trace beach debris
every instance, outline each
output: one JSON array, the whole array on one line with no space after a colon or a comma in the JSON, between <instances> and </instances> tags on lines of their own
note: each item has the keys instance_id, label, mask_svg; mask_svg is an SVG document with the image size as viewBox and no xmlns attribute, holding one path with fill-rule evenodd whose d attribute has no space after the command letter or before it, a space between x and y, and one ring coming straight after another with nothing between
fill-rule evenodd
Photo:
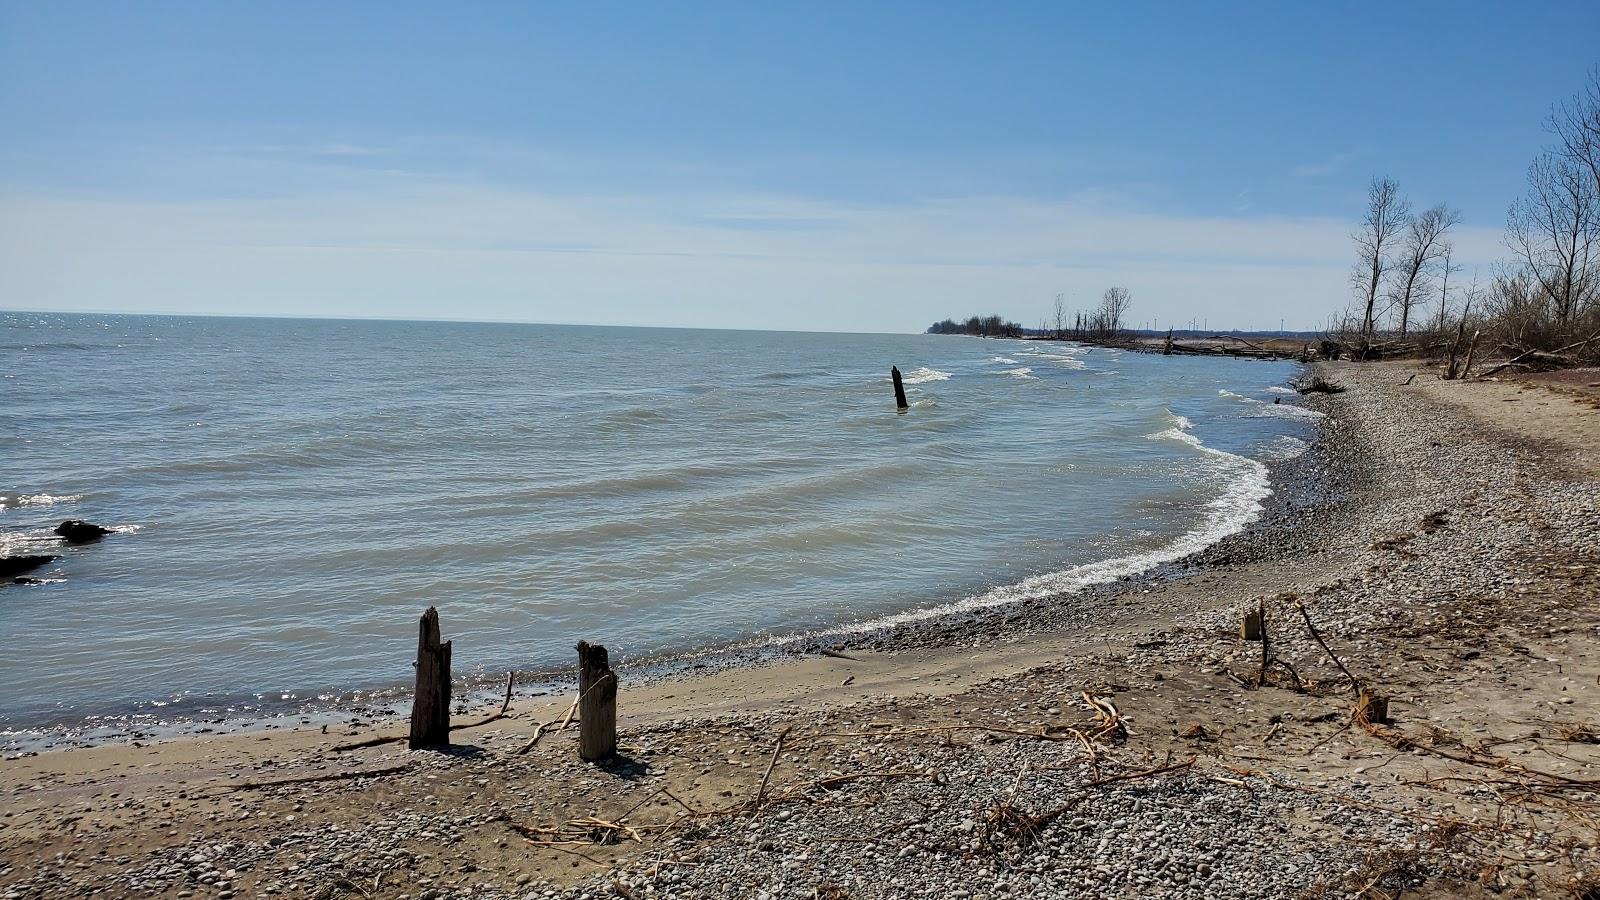
<instances>
[{"instance_id":1,"label":"beach debris","mask_svg":"<svg viewBox=\"0 0 1600 900\"><path fill-rule=\"evenodd\" d=\"M1515 357L1488 370L1481 377L1486 378L1508 368L1521 368L1533 370L1546 369L1569 368L1581 365L1582 361L1577 354L1567 355L1568 351L1581 351L1590 344L1600 339L1600 330L1586 339L1566 345L1555 350L1547 352L1536 349L1524 350Z\"/></svg>"},{"instance_id":2,"label":"beach debris","mask_svg":"<svg viewBox=\"0 0 1600 900\"><path fill-rule=\"evenodd\" d=\"M54 529L54 533L61 537L69 544L80 544L93 542L108 534L112 534L112 530L83 520L67 520L62 522Z\"/></svg>"},{"instance_id":3,"label":"beach debris","mask_svg":"<svg viewBox=\"0 0 1600 900\"><path fill-rule=\"evenodd\" d=\"M891 377L898 410L905 410L909 407L903 385L901 373L896 366L891 366Z\"/></svg>"},{"instance_id":4,"label":"beach debris","mask_svg":"<svg viewBox=\"0 0 1600 900\"><path fill-rule=\"evenodd\" d=\"M1120 741L1126 738L1130 731L1125 720L1109 697L1097 697L1084 690L1081 694L1083 700L1096 715L1095 728L1092 736L1098 740Z\"/></svg>"},{"instance_id":5,"label":"beach debris","mask_svg":"<svg viewBox=\"0 0 1600 900\"><path fill-rule=\"evenodd\" d=\"M21 556L0 557L0 577L12 577L38 568L57 560L59 556L49 555L25 555Z\"/></svg>"},{"instance_id":6,"label":"beach debris","mask_svg":"<svg viewBox=\"0 0 1600 900\"><path fill-rule=\"evenodd\" d=\"M1314 375L1308 380L1293 384L1292 387L1300 394L1305 395L1314 393L1337 394L1345 392L1346 388L1339 384L1329 381L1320 375Z\"/></svg>"},{"instance_id":7,"label":"beach debris","mask_svg":"<svg viewBox=\"0 0 1600 900\"><path fill-rule=\"evenodd\" d=\"M579 718L579 754L581 759L592 762L608 759L616 753L616 714L617 680L609 665L608 651L604 646L581 641L576 646L579 659L579 697L577 706Z\"/></svg>"},{"instance_id":8,"label":"beach debris","mask_svg":"<svg viewBox=\"0 0 1600 900\"><path fill-rule=\"evenodd\" d=\"M1350 682L1358 697L1365 688L1360 680L1356 678L1328 645L1313 623L1303 601L1295 596L1293 600L1295 606L1300 612L1310 634ZM1387 707L1385 702L1383 710L1386 714Z\"/></svg>"},{"instance_id":9,"label":"beach debris","mask_svg":"<svg viewBox=\"0 0 1600 900\"><path fill-rule=\"evenodd\" d=\"M773 771L783 750L784 743L791 730L791 726L786 726L778 733L772 754L766 767L755 795L750 804L753 810L759 810L766 796L770 779Z\"/></svg>"},{"instance_id":10,"label":"beach debris","mask_svg":"<svg viewBox=\"0 0 1600 900\"><path fill-rule=\"evenodd\" d=\"M819 648L817 652L822 655L834 658L851 661L859 661L859 659L844 652L828 648Z\"/></svg>"},{"instance_id":11,"label":"beach debris","mask_svg":"<svg viewBox=\"0 0 1600 900\"><path fill-rule=\"evenodd\" d=\"M555 726L554 731L559 732L565 730L577 711L581 695L574 698L565 715L562 719L541 723L537 726L534 733L529 741L516 751L517 755L523 755L533 749L548 730Z\"/></svg>"},{"instance_id":12,"label":"beach debris","mask_svg":"<svg viewBox=\"0 0 1600 900\"><path fill-rule=\"evenodd\" d=\"M449 746L451 687L451 642L442 642L438 614L435 608L430 606L420 619L418 648L416 664L416 684L411 716L408 746L413 750Z\"/></svg>"}]
</instances>

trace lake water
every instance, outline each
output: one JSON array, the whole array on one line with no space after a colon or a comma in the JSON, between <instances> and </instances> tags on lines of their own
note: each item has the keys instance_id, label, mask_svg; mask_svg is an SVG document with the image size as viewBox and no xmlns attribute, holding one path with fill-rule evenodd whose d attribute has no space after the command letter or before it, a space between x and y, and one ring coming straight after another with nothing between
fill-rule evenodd
<instances>
[{"instance_id":1,"label":"lake water","mask_svg":"<svg viewBox=\"0 0 1600 900\"><path fill-rule=\"evenodd\" d=\"M0 731L24 729L107 714L260 710L402 684L410 677L418 613L437 605L462 679L569 666L576 639L603 641L623 660L732 641L769 641L1081 588L1177 558L1248 525L1269 493L1262 460L1303 451L1315 418L1282 386L1297 368L1288 363L1150 356L1061 344L935 336L778 333L527 325L0 314L0 554L41 551L55 522L78 517L120 529L98 544L52 549L64 558L35 573L45 584L0 586ZM903 370L913 408L897 415L887 374L892 363Z\"/></svg>"}]
</instances>

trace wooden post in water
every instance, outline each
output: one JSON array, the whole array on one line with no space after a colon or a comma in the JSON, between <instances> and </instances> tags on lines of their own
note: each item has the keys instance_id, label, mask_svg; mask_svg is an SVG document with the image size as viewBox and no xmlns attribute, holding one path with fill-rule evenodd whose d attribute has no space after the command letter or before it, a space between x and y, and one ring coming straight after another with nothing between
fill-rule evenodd
<instances>
[{"instance_id":1,"label":"wooden post in water","mask_svg":"<svg viewBox=\"0 0 1600 900\"><path fill-rule=\"evenodd\" d=\"M579 660L578 703L579 725L579 754L581 759L592 762L610 758L616 752L616 711L617 681L614 672L610 668L607 648L580 640L576 647Z\"/></svg>"},{"instance_id":2,"label":"wooden post in water","mask_svg":"<svg viewBox=\"0 0 1600 900\"><path fill-rule=\"evenodd\" d=\"M903 410L908 409L908 403L903 386L901 373L896 366L891 366L891 376L898 410Z\"/></svg>"},{"instance_id":3,"label":"wooden post in water","mask_svg":"<svg viewBox=\"0 0 1600 900\"><path fill-rule=\"evenodd\" d=\"M1164 342L1163 355L1171 355L1173 351L1173 333L1170 327Z\"/></svg>"},{"instance_id":4,"label":"wooden post in water","mask_svg":"<svg viewBox=\"0 0 1600 900\"><path fill-rule=\"evenodd\" d=\"M408 746L412 750L448 746L451 696L451 642L442 642L437 610L430 606L420 619L418 649L416 663L416 681Z\"/></svg>"}]
</instances>

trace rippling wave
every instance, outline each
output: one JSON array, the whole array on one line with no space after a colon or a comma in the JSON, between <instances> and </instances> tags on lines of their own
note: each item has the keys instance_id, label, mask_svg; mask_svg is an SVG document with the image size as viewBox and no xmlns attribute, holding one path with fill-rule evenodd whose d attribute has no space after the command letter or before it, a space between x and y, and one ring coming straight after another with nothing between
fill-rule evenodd
<instances>
[{"instance_id":1,"label":"rippling wave","mask_svg":"<svg viewBox=\"0 0 1600 900\"><path fill-rule=\"evenodd\" d=\"M8 405L0 411L0 552L58 554L34 585L0 585L0 636L29 653L0 657L0 728L90 716L254 709L385 689L406 682L420 610L437 606L464 679L499 671L564 669L577 638L606 642L619 660L767 636L863 629L1076 590L1178 558L1248 524L1268 491L1263 462L1300 453L1312 435L1310 412L1276 390L1298 371L1293 364L1121 354L1067 344L911 335L834 335L497 325L2 315L8 346L96 345L96 381L68 377L57 353L8 352ZM117 528L101 542L68 548L50 531L62 518L83 518ZM913 404L899 413L887 381L891 364L900 367Z\"/></svg>"}]
</instances>

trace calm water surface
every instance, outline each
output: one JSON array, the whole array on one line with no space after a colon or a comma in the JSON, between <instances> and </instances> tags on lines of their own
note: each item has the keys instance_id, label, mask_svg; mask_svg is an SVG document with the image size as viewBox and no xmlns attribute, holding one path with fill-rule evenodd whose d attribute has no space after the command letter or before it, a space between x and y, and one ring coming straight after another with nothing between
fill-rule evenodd
<instances>
[{"instance_id":1,"label":"calm water surface","mask_svg":"<svg viewBox=\"0 0 1600 900\"><path fill-rule=\"evenodd\" d=\"M1181 556L1249 523L1267 492L1263 459L1303 451L1313 418L1282 385L1296 371L1291 364L1149 356L1063 345L939 336L846 335L515 325L0 314L0 553L33 552L61 518L85 518L124 530L95 545L64 549L38 585L0 587L0 729L17 729L117 711L175 708L235 710L402 683L409 675L417 613L437 605L463 675L566 666L576 639L602 640L624 659L735 640L766 640L1074 589ZM905 372L913 409L896 415L886 373L893 363Z\"/></svg>"}]
</instances>

